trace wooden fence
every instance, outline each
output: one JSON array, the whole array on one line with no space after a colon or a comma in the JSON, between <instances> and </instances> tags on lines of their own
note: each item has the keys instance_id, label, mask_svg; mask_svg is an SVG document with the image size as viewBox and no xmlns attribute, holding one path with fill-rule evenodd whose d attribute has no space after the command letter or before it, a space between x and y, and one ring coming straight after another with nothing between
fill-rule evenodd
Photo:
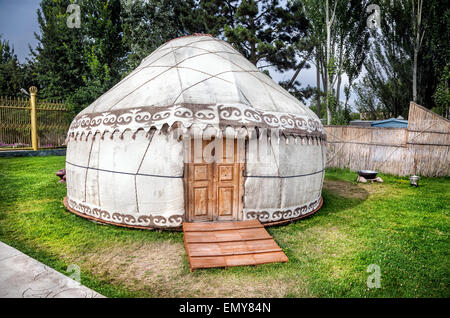
<instances>
[{"instance_id":1,"label":"wooden fence","mask_svg":"<svg viewBox=\"0 0 450 318\"><path fill-rule=\"evenodd\" d=\"M0 97L0 150L14 148L27 149L31 148L35 150L39 148L51 148L63 146L68 128L70 124L71 115L64 104L58 101L38 100L36 96L38 90L34 87L30 87L30 98L20 98Z\"/></svg>"},{"instance_id":2,"label":"wooden fence","mask_svg":"<svg viewBox=\"0 0 450 318\"><path fill-rule=\"evenodd\" d=\"M411 102L408 119L408 128L381 128L346 126L326 126L327 138L327 167L349 168L354 171L362 169L368 169L396 175L405 176L415 174L425 176L450 176L450 121L436 114L421 106Z\"/></svg>"}]
</instances>

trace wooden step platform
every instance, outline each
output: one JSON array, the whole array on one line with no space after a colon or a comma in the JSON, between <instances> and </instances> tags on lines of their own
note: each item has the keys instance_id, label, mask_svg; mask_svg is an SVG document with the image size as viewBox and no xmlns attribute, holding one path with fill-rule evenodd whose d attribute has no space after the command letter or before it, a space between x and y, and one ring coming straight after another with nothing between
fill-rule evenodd
<instances>
[{"instance_id":1,"label":"wooden step platform","mask_svg":"<svg viewBox=\"0 0 450 318\"><path fill-rule=\"evenodd\" d=\"M201 268L224 267L247 265L254 265L277 262L287 262L288 258L282 250L258 220L252 220L248 221L224 222L183 223L184 239L185 246L188 256L191 271Z\"/></svg>"}]
</instances>

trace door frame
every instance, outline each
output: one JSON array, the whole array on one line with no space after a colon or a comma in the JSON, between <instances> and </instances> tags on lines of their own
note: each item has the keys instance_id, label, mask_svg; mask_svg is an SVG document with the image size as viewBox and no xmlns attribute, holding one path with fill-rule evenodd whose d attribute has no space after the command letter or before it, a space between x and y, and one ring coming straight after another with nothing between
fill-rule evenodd
<instances>
[{"instance_id":1,"label":"door frame","mask_svg":"<svg viewBox=\"0 0 450 318\"><path fill-rule=\"evenodd\" d=\"M244 162L232 163L237 166L238 174L238 208L235 220L218 220L218 195L217 177L215 174L216 166L216 162L208 163L210 171L212 171L212 183L211 187L214 193L214 209L211 213L211 220L193 220L191 217L190 202L189 198L190 176L190 167L193 163L184 161L184 175L183 179L184 191L184 199L185 221L190 222L210 222L233 221L243 220L244 196L244 189L246 161L247 157L246 151L247 147L247 140L245 137L243 147L241 150L242 154L237 153L236 158L242 157ZM190 150L192 152L193 142L193 138L188 138ZM235 139L236 148L239 152L239 142ZM185 160L186 152L183 155L183 160ZM183 150L186 151L186 144Z\"/></svg>"}]
</instances>

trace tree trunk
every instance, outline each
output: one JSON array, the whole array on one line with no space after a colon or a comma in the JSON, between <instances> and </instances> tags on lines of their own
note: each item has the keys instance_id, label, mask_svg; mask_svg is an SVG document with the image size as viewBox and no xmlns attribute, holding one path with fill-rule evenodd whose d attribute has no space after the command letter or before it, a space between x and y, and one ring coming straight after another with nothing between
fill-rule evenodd
<instances>
[{"instance_id":1,"label":"tree trunk","mask_svg":"<svg viewBox=\"0 0 450 318\"><path fill-rule=\"evenodd\" d=\"M320 100L321 102L320 93L321 93L320 86L320 64L319 51L317 47L316 52L316 80L317 86L316 95L317 111L317 115L319 118L320 120L321 116L321 105Z\"/></svg>"},{"instance_id":2,"label":"tree trunk","mask_svg":"<svg viewBox=\"0 0 450 318\"><path fill-rule=\"evenodd\" d=\"M352 85L353 81L353 76L350 76L348 82L349 80L348 90L344 91L345 95L345 98L344 109L347 109L349 99Z\"/></svg>"},{"instance_id":3,"label":"tree trunk","mask_svg":"<svg viewBox=\"0 0 450 318\"><path fill-rule=\"evenodd\" d=\"M336 97L336 101L337 105L336 106L336 110L338 110L340 105L340 90L342 78L343 58L343 37L342 35L340 40L339 47L339 63L337 82Z\"/></svg>"},{"instance_id":4,"label":"tree trunk","mask_svg":"<svg viewBox=\"0 0 450 318\"><path fill-rule=\"evenodd\" d=\"M330 125L331 121L331 114L329 102L329 98L332 94L331 80L329 75L329 71L328 69L330 62L331 40L331 27L334 22L337 4L339 0L335 0L334 7L331 18L329 16L329 0L326 0L326 31L327 35L326 46L326 61L325 70L327 75L326 78L326 90L327 94L326 98L327 112L327 124Z\"/></svg>"},{"instance_id":5,"label":"tree trunk","mask_svg":"<svg viewBox=\"0 0 450 318\"><path fill-rule=\"evenodd\" d=\"M414 52L413 71L413 101L416 102L417 102L417 67L418 49L417 51L415 47Z\"/></svg>"},{"instance_id":6,"label":"tree trunk","mask_svg":"<svg viewBox=\"0 0 450 318\"><path fill-rule=\"evenodd\" d=\"M418 0L417 5L417 12L415 15L414 6L414 1L413 3L414 35L415 36L414 43L414 50L413 71L413 101L417 103L417 73L418 55L421 45L423 39L424 31L421 36L421 26L422 10L423 0Z\"/></svg>"},{"instance_id":7,"label":"tree trunk","mask_svg":"<svg viewBox=\"0 0 450 318\"><path fill-rule=\"evenodd\" d=\"M329 18L329 0L326 0L326 31L327 35L326 44L326 61L325 70L327 75L326 78L327 83L326 88L326 95L327 93L326 100L327 121L327 125L330 125L331 121L331 113L329 107L330 85L329 72L328 70L330 58L330 39L331 41L330 34L331 26Z\"/></svg>"},{"instance_id":8,"label":"tree trunk","mask_svg":"<svg viewBox=\"0 0 450 318\"><path fill-rule=\"evenodd\" d=\"M327 72L326 72L324 64L326 63L326 59L325 61L322 56L320 56L321 60L320 70L322 78L322 82L323 92L326 93L327 91Z\"/></svg>"},{"instance_id":9,"label":"tree trunk","mask_svg":"<svg viewBox=\"0 0 450 318\"><path fill-rule=\"evenodd\" d=\"M295 73L291 79L288 85L288 87L290 87L294 84L295 80L297 77L300 71L302 70L306 63L309 59L313 50L312 47L308 52L306 57L305 58L299 65Z\"/></svg>"},{"instance_id":10,"label":"tree trunk","mask_svg":"<svg viewBox=\"0 0 450 318\"><path fill-rule=\"evenodd\" d=\"M338 108L340 104L339 102L340 98L340 88L341 84L342 74L339 74L338 77L336 92L336 98L337 106L336 104L337 108Z\"/></svg>"}]
</instances>

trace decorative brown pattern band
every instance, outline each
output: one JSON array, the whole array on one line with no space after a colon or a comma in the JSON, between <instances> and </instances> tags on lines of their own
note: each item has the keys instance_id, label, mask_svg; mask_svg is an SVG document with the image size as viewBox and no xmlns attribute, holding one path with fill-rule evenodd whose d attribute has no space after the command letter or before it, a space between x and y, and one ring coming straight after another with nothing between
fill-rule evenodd
<instances>
[{"instance_id":1,"label":"decorative brown pattern band","mask_svg":"<svg viewBox=\"0 0 450 318\"><path fill-rule=\"evenodd\" d=\"M163 229L179 231L182 230L181 225L172 227L146 226L114 222L101 219L97 217L80 212L76 210L69 205L69 201L68 197L64 197L63 203L66 208L73 213L85 218L99 222L119 226L140 229L157 229L155 228ZM263 222L264 226L271 226L287 224L303 218L305 218L317 212L321 207L324 199L320 198L319 203L315 209L304 214L301 214L288 219L284 219L276 221L267 221ZM266 210L261 213L265 214ZM253 211L257 214L259 212ZM177 218L180 216L176 216Z\"/></svg>"},{"instance_id":2,"label":"decorative brown pattern band","mask_svg":"<svg viewBox=\"0 0 450 318\"><path fill-rule=\"evenodd\" d=\"M321 208L323 204L323 198L320 198L320 201L318 206L313 210L305 214L300 215L300 216L284 220L267 222L263 223L264 227L267 227L281 225L285 225L296 221L301 219L306 218L314 214L321 209Z\"/></svg>"},{"instance_id":3,"label":"decorative brown pattern band","mask_svg":"<svg viewBox=\"0 0 450 318\"><path fill-rule=\"evenodd\" d=\"M69 208L83 215L94 218L97 220L119 225L143 228L165 228L180 227L184 219L183 215L173 215L169 217L158 215L155 216L143 214L138 216L116 212L110 212L97 207L91 206L86 203L82 203L69 198L67 200L68 209Z\"/></svg>"},{"instance_id":4,"label":"decorative brown pattern band","mask_svg":"<svg viewBox=\"0 0 450 318\"><path fill-rule=\"evenodd\" d=\"M244 209L245 219L249 220L252 219L258 219L261 223L270 222L276 222L286 220L294 219L307 214L315 210L320 206L322 198L320 197L315 200L311 202L301 206L297 207L292 207L284 209L268 209L261 211L248 210Z\"/></svg>"},{"instance_id":5,"label":"decorative brown pattern band","mask_svg":"<svg viewBox=\"0 0 450 318\"><path fill-rule=\"evenodd\" d=\"M246 105L232 106L226 105L179 104L167 107L149 106L116 110L98 113L80 114L72 121L68 134L72 136L88 132L123 131L129 129L133 131L140 129L149 129L153 127L159 129L167 123L170 127L176 122L180 122L186 127L196 124L205 127L209 125L221 128L228 126L237 127L256 127L282 130L287 133L320 137L325 139L326 135L322 124L315 119L308 116L276 112L261 111Z\"/></svg>"}]
</instances>

